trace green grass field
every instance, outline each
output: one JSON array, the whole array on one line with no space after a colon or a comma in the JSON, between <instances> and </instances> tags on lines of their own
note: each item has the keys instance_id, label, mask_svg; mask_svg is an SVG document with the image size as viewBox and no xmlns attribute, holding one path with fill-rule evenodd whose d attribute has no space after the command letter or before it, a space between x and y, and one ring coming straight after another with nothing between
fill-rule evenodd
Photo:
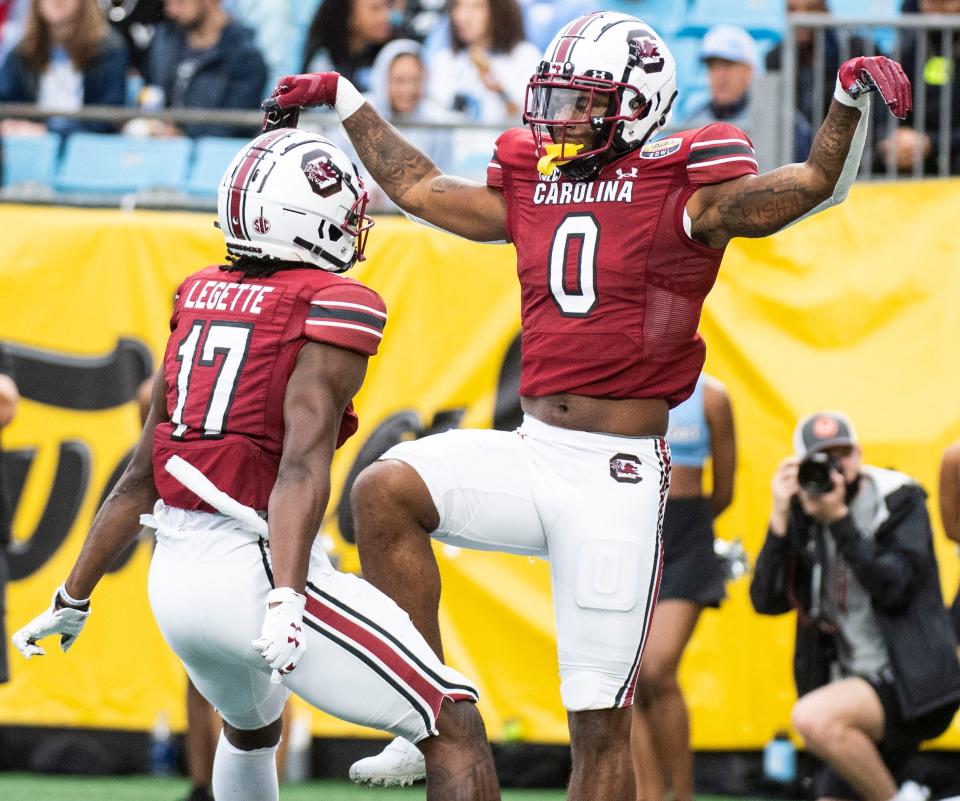
<instances>
[{"instance_id":1,"label":"green grass field","mask_svg":"<svg viewBox=\"0 0 960 801\"><path fill-rule=\"evenodd\" d=\"M0 774L0 800L5 801L180 801L187 795L188 783L183 779L160 779L145 777L92 778L14 773ZM282 785L281 801L421 801L426 797L423 786L402 789L360 788L347 782L329 781L315 781L299 784ZM564 801L564 793L559 790L508 790L503 790L503 801ZM698 801L725 801L718 798L701 796Z\"/></svg>"}]
</instances>

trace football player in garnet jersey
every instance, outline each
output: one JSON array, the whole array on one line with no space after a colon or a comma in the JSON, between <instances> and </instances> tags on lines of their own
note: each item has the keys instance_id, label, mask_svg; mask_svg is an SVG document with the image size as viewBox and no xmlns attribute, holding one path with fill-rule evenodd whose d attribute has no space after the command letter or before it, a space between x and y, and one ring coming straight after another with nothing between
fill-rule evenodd
<instances>
[{"instance_id":1,"label":"football player in garnet jersey","mask_svg":"<svg viewBox=\"0 0 960 801\"><path fill-rule=\"evenodd\" d=\"M912 105L909 81L898 64L882 57L850 59L840 67L834 100L806 160L759 175L752 144L743 131L720 123L653 141L653 135L667 125L676 96L675 60L658 34L636 17L601 11L582 16L559 30L528 84L524 128L508 130L499 139L484 185L445 175L378 115L349 82L332 72L283 77L265 105L269 117L320 103L334 107L368 171L400 209L427 223L476 241L514 243L521 290L523 423L518 432L454 431L398 445L358 478L352 498L364 576L406 610L427 641L441 654L437 614L441 584L429 537L466 547L541 555L551 561L563 704L568 711L573 761L569 798L598 801L634 798L628 741L635 679L657 592L661 563L660 530L670 474L669 452L664 441L668 411L691 393L704 362L704 345L697 333L702 304L715 280L725 246L734 236L762 237L842 199L855 176L863 146L870 93L876 90L895 115L904 117Z\"/></svg>"},{"instance_id":2,"label":"football player in garnet jersey","mask_svg":"<svg viewBox=\"0 0 960 801\"><path fill-rule=\"evenodd\" d=\"M396 603L364 581L334 570L316 538L330 494L330 466L334 450L358 429L352 401L363 380L368 358L377 352L386 321L385 305L374 291L340 274L362 258L370 220L364 215L368 195L350 160L325 138L292 128L269 132L242 148L226 171L219 190L219 224L225 235L230 264L210 266L186 278L177 292L163 365L154 383L152 406L131 463L97 514L72 571L53 595L52 606L15 634L14 643L27 658L44 653L37 640L58 633L63 651L72 645L90 614L89 595L135 534L138 518L156 530L157 544L150 569L149 598L161 632L182 661L193 683L225 720L213 766L213 792L218 801L277 801L279 794L274 755L281 735L281 712L291 690L315 706L348 721L387 730L417 742L426 758L428 800L500 798L484 727L475 706L476 691L462 675L444 665Z\"/></svg>"}]
</instances>

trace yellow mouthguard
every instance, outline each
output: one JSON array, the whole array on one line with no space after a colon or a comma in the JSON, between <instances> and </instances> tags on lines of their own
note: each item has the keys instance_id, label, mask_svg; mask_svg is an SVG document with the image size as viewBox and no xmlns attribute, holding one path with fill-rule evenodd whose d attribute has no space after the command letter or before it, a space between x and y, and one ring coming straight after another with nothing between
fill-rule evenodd
<instances>
[{"instance_id":1,"label":"yellow mouthguard","mask_svg":"<svg viewBox=\"0 0 960 801\"><path fill-rule=\"evenodd\" d=\"M537 166L538 171L543 175L548 176L554 171L555 167L568 163L571 159L570 157L574 156L585 146L581 144L566 143L556 144L552 143L545 145L546 154L539 159Z\"/></svg>"}]
</instances>

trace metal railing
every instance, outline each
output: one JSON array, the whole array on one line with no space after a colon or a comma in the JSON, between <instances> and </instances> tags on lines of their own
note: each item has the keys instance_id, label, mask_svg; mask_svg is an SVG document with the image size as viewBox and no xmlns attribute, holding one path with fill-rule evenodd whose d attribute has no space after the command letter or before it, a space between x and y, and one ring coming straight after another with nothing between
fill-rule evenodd
<instances>
[{"instance_id":1,"label":"metal railing","mask_svg":"<svg viewBox=\"0 0 960 801\"><path fill-rule=\"evenodd\" d=\"M826 85L827 32L834 31L839 45L838 63L859 55L873 56L879 53L878 35L893 35L892 46L884 54L902 63L906 34L916 41L913 64L902 64L913 84L913 101L912 126L918 133L930 136L933 154L929 161L917 154L908 173L898 171L891 151L884 160L876 152L877 145L900 124L889 113L878 113L879 98L873 99L870 124L875 128L868 137L861 168L860 177L894 179L900 177L918 177L931 173L930 165L935 164L934 174L944 176L960 171L960 164L951 163L952 138L955 134L951 122L954 111L951 82L941 89L936 131L928 131L927 120L929 85L922 77L930 55L927 35L932 32L941 32L942 47L938 56L952 65L956 59L953 46L955 32L960 31L960 15L909 14L882 21L867 17L839 17L829 14L794 14L788 16L788 30L783 42L782 70L780 75L783 104L779 123L781 148L778 155L782 164L790 161L793 147L793 116L798 100L796 91L799 68L798 29L813 30L812 76L814 81L811 123L816 130L822 120L822 112L834 89L833 83ZM867 52L852 52L851 42L859 36Z\"/></svg>"},{"instance_id":2,"label":"metal railing","mask_svg":"<svg viewBox=\"0 0 960 801\"><path fill-rule=\"evenodd\" d=\"M883 22L869 17L839 17L829 14L797 14L788 16L787 31L782 44L781 70L774 74L763 75L755 82L752 106L756 109L751 134L756 144L761 170L794 161L794 118L798 104L797 85L801 67L797 33L808 28L813 36L811 63L806 65L813 79L810 122L814 130L819 126L834 89L827 62L832 57L839 63L855 55L874 55L880 52L879 37L889 45L885 54L901 62L907 37L914 40L912 63L902 65L914 81L914 111L910 122L917 132L930 137L933 154L927 159L918 154L906 172L897 168L891 154L885 159L876 151L882 141L900 124L874 102L870 122L874 130L869 134L859 177L893 179L934 174L944 176L960 172L960 154L954 143L960 136L952 124L954 109L952 82L960 77L948 72L946 85L940 87L937 112L930 111L930 87L923 77L928 60L935 57L952 69L956 61L953 44L960 29L960 15L903 15ZM0 119L46 120L54 117L85 122L101 122L118 129L130 120L145 119L171 123L179 127L212 126L235 128L238 135L251 135L259 129L263 114L258 110L190 109L165 109L149 112L134 107L90 106L67 112L44 110L32 104L0 104ZM70 196L69 202L103 205L152 205L209 208L211 201L177 195L168 189L119 200L116 196ZM444 123L421 123L404 126L404 131L447 131L452 142L468 130L488 133L491 138L516 121L507 121L494 127ZM339 132L339 120L332 111L309 111L301 117L300 127L321 131L346 144ZM7 199L59 202L65 198L49 190L35 190L32 196L29 191L5 192ZM940 32L940 47L931 54L927 35L932 32ZM828 47L828 35L836 39L837 48ZM456 171L458 165L439 165ZM482 180L480 174L467 175Z\"/></svg>"},{"instance_id":3,"label":"metal railing","mask_svg":"<svg viewBox=\"0 0 960 801\"><path fill-rule=\"evenodd\" d=\"M209 109L164 109L148 113L138 108L90 105L74 111L64 112L41 109L32 104L14 103L0 103L0 120L15 119L42 122L55 118L88 122L105 123L116 129L133 120L152 120L182 126L211 126L237 128L235 136L253 136L261 127L263 115L260 111ZM134 208L170 208L208 210L216 207L216 198L193 196L174 187L158 187L121 195L91 192L58 192L51 186L33 184L0 189L0 201L25 202L44 204L67 203L71 205ZM432 123L403 124L402 131L415 139L419 132L446 132L451 140L463 143L472 136L485 136L482 146L482 158L475 159L466 176L482 181L494 138L506 128L519 122L506 121L499 125ZM330 110L311 110L301 114L299 128L320 132L330 137L355 158L348 139L340 132L340 119ZM373 207L379 211L396 210L381 193L374 193ZM437 161L446 170L457 165ZM202 129L195 128L190 132L202 135Z\"/></svg>"}]
</instances>

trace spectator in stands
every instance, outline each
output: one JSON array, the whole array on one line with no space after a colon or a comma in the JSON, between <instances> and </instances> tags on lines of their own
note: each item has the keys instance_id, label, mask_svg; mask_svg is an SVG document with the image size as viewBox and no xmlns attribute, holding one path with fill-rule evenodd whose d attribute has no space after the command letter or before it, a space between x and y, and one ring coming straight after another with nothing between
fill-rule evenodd
<instances>
[{"instance_id":1,"label":"spectator in stands","mask_svg":"<svg viewBox=\"0 0 960 801\"><path fill-rule=\"evenodd\" d=\"M891 128L879 144L879 152L883 162L880 169L891 159L897 172L912 172L916 163L921 173L934 174L941 172L938 156L941 152L945 161L942 173L960 174L960 82L957 77L960 66L960 31L932 29L909 32L904 36L902 63L912 83L916 107L921 107L917 100L923 96L924 117L921 121L915 114L908 115L906 124ZM903 11L927 14L960 14L960 0L908 0ZM939 145L941 115L941 97L948 92L950 107L945 148ZM922 63L917 63L918 52L927 59Z\"/></svg>"},{"instance_id":2,"label":"spectator in stands","mask_svg":"<svg viewBox=\"0 0 960 801\"><path fill-rule=\"evenodd\" d=\"M527 82L542 57L537 48L525 39L523 16L517 0L449 0L447 8L450 24L450 45L430 54L428 95L446 109L463 113L471 121L484 124L520 122Z\"/></svg>"},{"instance_id":3,"label":"spectator in stands","mask_svg":"<svg viewBox=\"0 0 960 801\"><path fill-rule=\"evenodd\" d=\"M689 118L682 122L686 127L695 128L715 122L725 122L738 126L750 135L754 125L754 109L751 103L751 91L759 61L756 43L744 29L728 25L718 25L708 31L703 40L701 57L707 66L710 98L701 108L694 110ZM805 161L812 145L812 132L809 123L797 111L794 120L794 161Z\"/></svg>"},{"instance_id":4,"label":"spectator in stands","mask_svg":"<svg viewBox=\"0 0 960 801\"><path fill-rule=\"evenodd\" d=\"M914 753L922 741L936 737L947 729L960 703L960 669L955 638L944 606L923 489L906 474L864 465L851 420L839 412L820 412L800 420L794 435L795 455L782 460L772 480L773 506L767 536L756 564L749 594L756 610L764 615L797 612L794 670L799 699L792 712L793 725L811 752L826 763L814 782L816 798L912 801L926 801L924 789L907 780L898 790L890 765Z\"/></svg>"},{"instance_id":5,"label":"spectator in stands","mask_svg":"<svg viewBox=\"0 0 960 801\"><path fill-rule=\"evenodd\" d=\"M124 37L130 57L131 64L139 73L143 71L147 53L158 25L164 19L163 8L163 0L100 0L100 5L104 10L112 27Z\"/></svg>"},{"instance_id":6,"label":"spectator in stands","mask_svg":"<svg viewBox=\"0 0 960 801\"><path fill-rule=\"evenodd\" d=\"M423 46L414 40L400 39L390 42L382 49L373 64L371 72L371 89L367 94L368 101L384 116L395 124L431 122L449 122L459 119L458 115L446 110L431 98L426 96L426 69L423 58Z\"/></svg>"},{"instance_id":7,"label":"spectator in stands","mask_svg":"<svg viewBox=\"0 0 960 801\"><path fill-rule=\"evenodd\" d=\"M7 55L20 40L31 0L0 0L0 65L5 61Z\"/></svg>"},{"instance_id":8,"label":"spectator in stands","mask_svg":"<svg viewBox=\"0 0 960 801\"><path fill-rule=\"evenodd\" d=\"M806 120L817 123L825 116L831 102L837 71L841 62L851 57L874 54L876 46L855 35L850 36L844 47L835 29L824 29L822 70L819 75L815 75L815 33L813 28L797 28L796 33L797 58L795 94L798 109ZM787 14L812 13L830 13L826 0L787 0ZM778 72L782 69L783 43L779 42L767 54L764 62L769 72ZM823 88L819 106L815 101L818 85Z\"/></svg>"},{"instance_id":9,"label":"spectator in stands","mask_svg":"<svg viewBox=\"0 0 960 801\"><path fill-rule=\"evenodd\" d=\"M371 74L372 89L367 95L369 102L385 117L399 127L412 124L445 122L452 123L462 119L461 115L446 110L425 95L427 75L423 57L423 46L414 40L398 39L385 45L374 62ZM452 154L452 129L415 128L403 131L406 136L436 164L449 165ZM397 211L397 207L390 201L369 175L363 174L370 197L371 208L381 211ZM346 137L341 137L346 151L352 154L354 149Z\"/></svg>"},{"instance_id":10,"label":"spectator in stands","mask_svg":"<svg viewBox=\"0 0 960 801\"><path fill-rule=\"evenodd\" d=\"M373 63L383 45L396 35L391 20L391 5L389 0L324 0L317 10L309 27L303 58L303 70L307 72L336 71L350 79L362 93L371 90L370 74Z\"/></svg>"},{"instance_id":11,"label":"spectator in stands","mask_svg":"<svg viewBox=\"0 0 960 801\"><path fill-rule=\"evenodd\" d=\"M953 444L944 452L940 470L939 491L941 520L946 536L960 545L960 441ZM952 621L956 637L960 640L960 589L957 590L951 609Z\"/></svg>"},{"instance_id":12,"label":"spectator in stands","mask_svg":"<svg viewBox=\"0 0 960 801\"><path fill-rule=\"evenodd\" d=\"M6 644L7 640L5 626L5 597L6 585L9 577L6 553L11 537L10 532L10 523L12 512L4 485L3 452L2 441L0 441L0 684L9 680ZM19 399L19 392L13 377L12 361L0 342L0 432L14 420Z\"/></svg>"},{"instance_id":13,"label":"spectator in stands","mask_svg":"<svg viewBox=\"0 0 960 801\"><path fill-rule=\"evenodd\" d=\"M0 102L34 103L44 111L77 111L85 105L124 105L128 55L122 39L110 29L96 0L31 0L23 39L8 55L0 68ZM76 130L112 130L110 123L79 122L65 118L49 117L45 128L60 133ZM2 126L3 133L40 132L44 126L7 119Z\"/></svg>"},{"instance_id":14,"label":"spectator in stands","mask_svg":"<svg viewBox=\"0 0 960 801\"><path fill-rule=\"evenodd\" d=\"M172 108L238 109L258 110L263 98L266 84L266 64L254 42L252 31L229 16L219 0L165 0L165 13L169 20L161 24L150 46L144 76L146 82L161 92L166 106ZM226 124L192 123L177 127L168 126L166 134L242 136L252 132L251 128Z\"/></svg>"}]
</instances>

